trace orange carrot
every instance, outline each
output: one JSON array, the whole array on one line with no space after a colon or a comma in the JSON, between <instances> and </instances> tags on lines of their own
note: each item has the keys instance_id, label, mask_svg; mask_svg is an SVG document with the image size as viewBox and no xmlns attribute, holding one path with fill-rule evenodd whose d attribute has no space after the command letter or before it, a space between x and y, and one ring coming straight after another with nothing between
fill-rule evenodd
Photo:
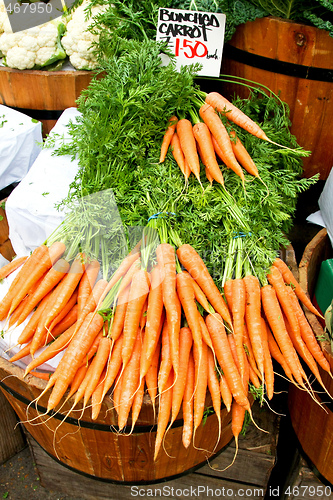
<instances>
[{"instance_id":1,"label":"orange carrot","mask_svg":"<svg viewBox=\"0 0 333 500\"><path fill-rule=\"evenodd\" d=\"M149 282L147 270L140 269L133 277L129 294L128 303L124 320L123 337L122 354L123 366L125 367L131 357L137 335L143 306L149 293Z\"/></svg>"},{"instance_id":2,"label":"orange carrot","mask_svg":"<svg viewBox=\"0 0 333 500\"><path fill-rule=\"evenodd\" d=\"M265 377L266 393L269 400L271 400L273 396L274 392L274 373L271 355L269 348L268 341L268 327L263 317L261 320L262 338L263 342L264 360L264 371Z\"/></svg>"},{"instance_id":3,"label":"orange carrot","mask_svg":"<svg viewBox=\"0 0 333 500\"><path fill-rule=\"evenodd\" d=\"M246 303L245 316L247 329L254 355L261 379L263 380L264 376L264 357L261 333L261 299L260 284L258 278L252 275L248 275L243 278L246 291Z\"/></svg>"},{"instance_id":4,"label":"orange carrot","mask_svg":"<svg viewBox=\"0 0 333 500\"><path fill-rule=\"evenodd\" d=\"M166 312L166 319L168 323L168 327L170 342L170 352L176 378L177 378L179 363L179 336L181 317L181 311L179 305L179 299L176 290L176 264L175 251L173 246L167 243L161 243L156 250L156 254L162 281L162 291L163 301Z\"/></svg>"},{"instance_id":5,"label":"orange carrot","mask_svg":"<svg viewBox=\"0 0 333 500\"><path fill-rule=\"evenodd\" d=\"M91 397L91 416L92 420L96 420L98 417L102 404L103 400L102 396L104 379L105 379L106 369L105 371L105 368L100 377L100 379L95 390L94 391Z\"/></svg>"},{"instance_id":6,"label":"orange carrot","mask_svg":"<svg viewBox=\"0 0 333 500\"><path fill-rule=\"evenodd\" d=\"M27 260L28 256L24 256L20 257L17 257L0 268L0 280L4 279L17 269Z\"/></svg>"},{"instance_id":7,"label":"orange carrot","mask_svg":"<svg viewBox=\"0 0 333 500\"><path fill-rule=\"evenodd\" d=\"M264 312L269 325L272 331L278 345L285 359L297 382L302 386L304 385L301 373L302 373L302 368L300 364L299 359L289 336L285 324L282 313L274 288L269 284L262 286L261 291L262 303Z\"/></svg>"},{"instance_id":8,"label":"orange carrot","mask_svg":"<svg viewBox=\"0 0 333 500\"><path fill-rule=\"evenodd\" d=\"M206 95L205 101L209 104L220 113L224 113L227 118L232 121L245 130L259 138L264 140L269 141L268 137L260 127L244 113L231 103L225 98L220 94L216 92L212 92Z\"/></svg>"},{"instance_id":9,"label":"orange carrot","mask_svg":"<svg viewBox=\"0 0 333 500\"><path fill-rule=\"evenodd\" d=\"M170 339L168 325L167 321L165 321L163 327L162 331L161 352L161 357L158 375L158 388L160 395L165 389L169 374L172 368L172 363L170 343Z\"/></svg>"},{"instance_id":10,"label":"orange carrot","mask_svg":"<svg viewBox=\"0 0 333 500\"><path fill-rule=\"evenodd\" d=\"M288 320L290 326L296 338L300 339L300 329L298 321L295 312L294 307L291 301L291 297L288 291L290 287L286 286L282 275L278 268L274 266L272 266L269 273L267 275L268 282L273 286L277 295L281 308L286 316Z\"/></svg>"},{"instance_id":11,"label":"orange carrot","mask_svg":"<svg viewBox=\"0 0 333 500\"><path fill-rule=\"evenodd\" d=\"M193 409L194 404L193 401L193 396L195 384L195 371L193 355L191 350L189 357L187 373L186 384L184 393L183 398L182 408L183 418L183 424L182 441L185 448L188 448L191 442L193 433L193 420L194 422Z\"/></svg>"},{"instance_id":12,"label":"orange carrot","mask_svg":"<svg viewBox=\"0 0 333 500\"><path fill-rule=\"evenodd\" d=\"M179 139L177 132L175 132L171 140L171 144L172 152L174 158L185 178L185 180L187 180L190 174L190 170L185 167L185 159L183 151L182 151Z\"/></svg>"},{"instance_id":13,"label":"orange carrot","mask_svg":"<svg viewBox=\"0 0 333 500\"><path fill-rule=\"evenodd\" d=\"M216 371L215 366L214 356L210 348L207 352L208 372L207 377L208 387L212 400L214 410L218 420L219 426L219 437L221 430L221 397L220 386Z\"/></svg>"},{"instance_id":14,"label":"orange carrot","mask_svg":"<svg viewBox=\"0 0 333 500\"><path fill-rule=\"evenodd\" d=\"M18 339L17 344L23 344L27 342L31 339L34 334L39 321L40 321L41 316L51 297L52 293L53 292L49 292L40 303L37 308L33 313L27 324L25 326Z\"/></svg>"},{"instance_id":15,"label":"orange carrot","mask_svg":"<svg viewBox=\"0 0 333 500\"><path fill-rule=\"evenodd\" d=\"M140 384L139 377L140 370L141 338L140 329L137 333L134 346L132 350L130 358L124 369L122 377L121 394L118 409L118 425L120 431L125 427L131 406L136 390L138 389Z\"/></svg>"},{"instance_id":16,"label":"orange carrot","mask_svg":"<svg viewBox=\"0 0 333 500\"><path fill-rule=\"evenodd\" d=\"M36 306L50 291L56 287L56 286L64 277L68 271L70 266L66 260L61 258L54 265L45 275L40 283L40 284L33 294L30 295L28 300L21 314L19 319L18 324L20 324L26 319L29 314Z\"/></svg>"},{"instance_id":17,"label":"orange carrot","mask_svg":"<svg viewBox=\"0 0 333 500\"><path fill-rule=\"evenodd\" d=\"M131 287L127 287L122 290L119 294L111 326L110 333L111 338L115 341L119 338L123 330L126 313L130 288Z\"/></svg>"},{"instance_id":18,"label":"orange carrot","mask_svg":"<svg viewBox=\"0 0 333 500\"><path fill-rule=\"evenodd\" d=\"M208 169L209 173L213 178L215 180L222 185L224 185L224 181L222 173L216 159L216 155L212 141L210 131L206 123L198 122L193 127L193 133L199 147L199 152L203 165Z\"/></svg>"},{"instance_id":19,"label":"orange carrot","mask_svg":"<svg viewBox=\"0 0 333 500\"><path fill-rule=\"evenodd\" d=\"M103 389L102 398L104 399L105 395L109 390L114 382L121 368L122 362L121 354L123 338L122 335L115 341L111 351L111 356L107 366L107 370L104 382Z\"/></svg>"},{"instance_id":20,"label":"orange carrot","mask_svg":"<svg viewBox=\"0 0 333 500\"><path fill-rule=\"evenodd\" d=\"M192 344L192 335L191 330L187 327L183 327L180 331L180 355L181 363L180 363L178 376L173 386L172 403L172 407L170 425L174 422L178 414L181 407L186 384L188 361L191 350Z\"/></svg>"},{"instance_id":21,"label":"orange carrot","mask_svg":"<svg viewBox=\"0 0 333 500\"><path fill-rule=\"evenodd\" d=\"M57 337L75 323L77 319L77 313L78 307L76 303L65 316L52 328L50 337Z\"/></svg>"},{"instance_id":22,"label":"orange carrot","mask_svg":"<svg viewBox=\"0 0 333 500\"><path fill-rule=\"evenodd\" d=\"M200 424L201 424L204 412L207 388L208 380L208 370L207 353L208 349L206 344L203 341L200 353L195 343L193 345L193 353L195 365L195 380L194 403L194 427L193 431L194 435Z\"/></svg>"},{"instance_id":23,"label":"orange carrot","mask_svg":"<svg viewBox=\"0 0 333 500\"><path fill-rule=\"evenodd\" d=\"M290 287L287 287L290 289L290 295L296 315L300 328L301 338L305 343L308 349L319 365L322 369L330 373L330 365L323 352L318 342L312 329L305 316L301 306L294 292L291 293Z\"/></svg>"},{"instance_id":24,"label":"orange carrot","mask_svg":"<svg viewBox=\"0 0 333 500\"><path fill-rule=\"evenodd\" d=\"M177 132L182 150L187 161L190 169L198 180L201 184L200 175L200 166L199 157L197 152L196 143L193 132L192 124L189 120L184 118L179 120L177 124Z\"/></svg>"},{"instance_id":25,"label":"orange carrot","mask_svg":"<svg viewBox=\"0 0 333 500\"><path fill-rule=\"evenodd\" d=\"M151 401L153 405L154 414L155 416L155 400L157 395L158 379L158 374L159 362L161 350L161 340L159 339L154 353L151 362L151 364L145 376L145 380L147 388ZM142 350L142 355L144 352Z\"/></svg>"},{"instance_id":26,"label":"orange carrot","mask_svg":"<svg viewBox=\"0 0 333 500\"><path fill-rule=\"evenodd\" d=\"M97 309L97 305L105 291L105 290L108 285L108 283L105 279L101 279L96 282L88 299L81 312L78 316L77 323L77 330L81 326L86 316Z\"/></svg>"},{"instance_id":27,"label":"orange carrot","mask_svg":"<svg viewBox=\"0 0 333 500\"><path fill-rule=\"evenodd\" d=\"M134 428L135 425L140 413L142 406L144 394L145 384L145 379L142 379L137 390L136 391L133 398L132 402L131 413L132 411L131 420L131 432L133 432Z\"/></svg>"},{"instance_id":28,"label":"orange carrot","mask_svg":"<svg viewBox=\"0 0 333 500\"><path fill-rule=\"evenodd\" d=\"M157 266L152 270L151 277L151 287L148 299L147 318L143 343L141 360L140 363L140 379L144 378L150 366L160 335L162 329L164 312L163 311L163 296L161 278L159 267Z\"/></svg>"},{"instance_id":29,"label":"orange carrot","mask_svg":"<svg viewBox=\"0 0 333 500\"><path fill-rule=\"evenodd\" d=\"M76 392L79 388L84 379L86 374L89 367L89 363L86 363L80 367L77 371L72 380L70 384L69 391L68 396L67 394L66 400L70 399Z\"/></svg>"},{"instance_id":30,"label":"orange carrot","mask_svg":"<svg viewBox=\"0 0 333 500\"><path fill-rule=\"evenodd\" d=\"M240 375L233 358L223 323L221 316L215 313L207 316L206 323L211 336L217 359L225 377L228 385L235 400L246 409L250 411L250 405L245 393Z\"/></svg>"},{"instance_id":31,"label":"orange carrot","mask_svg":"<svg viewBox=\"0 0 333 500\"><path fill-rule=\"evenodd\" d=\"M231 278L226 280L223 286L223 291L228 307L232 313L232 294L233 282L233 278L232 280Z\"/></svg>"},{"instance_id":32,"label":"orange carrot","mask_svg":"<svg viewBox=\"0 0 333 500\"><path fill-rule=\"evenodd\" d=\"M230 390L225 377L223 373L221 373L220 376L220 383L219 381L220 387L220 391L223 403L224 403L228 412L230 411L232 403L232 394Z\"/></svg>"},{"instance_id":33,"label":"orange carrot","mask_svg":"<svg viewBox=\"0 0 333 500\"><path fill-rule=\"evenodd\" d=\"M67 316L77 303L77 302L78 293L76 289L66 304L53 320L49 326L48 331L52 332L55 327Z\"/></svg>"},{"instance_id":34,"label":"orange carrot","mask_svg":"<svg viewBox=\"0 0 333 500\"><path fill-rule=\"evenodd\" d=\"M171 370L167 381L166 388L160 396L158 418L156 436L155 443L154 456L154 460L156 460L161 446L163 437L168 424L172 403L172 389L174 378L174 374L173 370Z\"/></svg>"},{"instance_id":35,"label":"orange carrot","mask_svg":"<svg viewBox=\"0 0 333 500\"><path fill-rule=\"evenodd\" d=\"M54 242L48 249L46 253L26 278L25 282L22 285L13 298L8 315L10 315L15 309L28 292L31 287L41 278L48 269L50 269L63 254L66 248L64 244L60 242Z\"/></svg>"},{"instance_id":36,"label":"orange carrot","mask_svg":"<svg viewBox=\"0 0 333 500\"><path fill-rule=\"evenodd\" d=\"M96 260L92 260L86 267L83 274L78 287L78 306L79 314L82 312L83 308L87 301L95 283L100 269L100 263Z\"/></svg>"},{"instance_id":37,"label":"orange carrot","mask_svg":"<svg viewBox=\"0 0 333 500\"><path fill-rule=\"evenodd\" d=\"M231 327L232 324L231 315L225 302L222 296L202 259L192 246L188 244L182 244L177 250L177 255L181 264L185 267L192 277L202 289L211 305Z\"/></svg>"},{"instance_id":38,"label":"orange carrot","mask_svg":"<svg viewBox=\"0 0 333 500\"><path fill-rule=\"evenodd\" d=\"M268 345L271 356L273 358L278 362L284 371L286 375L291 382L294 382L293 374L288 365L280 349L271 332L269 328L267 326L267 333Z\"/></svg>"},{"instance_id":39,"label":"orange carrot","mask_svg":"<svg viewBox=\"0 0 333 500\"><path fill-rule=\"evenodd\" d=\"M55 372L56 376L56 381L48 400L47 411L49 411L57 406L65 393L78 368L81 366L89 349L103 325L103 318L98 314L89 314L80 328L71 341L57 367Z\"/></svg>"},{"instance_id":40,"label":"orange carrot","mask_svg":"<svg viewBox=\"0 0 333 500\"><path fill-rule=\"evenodd\" d=\"M26 276L29 276L32 271L37 265L43 257L48 251L48 247L45 245L41 245L35 249L28 259L27 259L19 270L11 284L6 294L3 298L0 303L0 320L4 320L10 309L13 298L16 294L17 289L21 287L22 281L24 284L26 280Z\"/></svg>"},{"instance_id":41,"label":"orange carrot","mask_svg":"<svg viewBox=\"0 0 333 500\"><path fill-rule=\"evenodd\" d=\"M259 177L259 173L257 167L252 158L239 138L236 134L234 130L230 132L231 139L231 143L235 156L237 160L243 167L247 172L256 177Z\"/></svg>"},{"instance_id":42,"label":"orange carrot","mask_svg":"<svg viewBox=\"0 0 333 500\"><path fill-rule=\"evenodd\" d=\"M179 119L175 116L171 116L168 122L168 126L164 134L160 152L160 156L159 163L160 163L164 162L170 143L175 131L178 120Z\"/></svg>"},{"instance_id":43,"label":"orange carrot","mask_svg":"<svg viewBox=\"0 0 333 500\"><path fill-rule=\"evenodd\" d=\"M301 302L313 313L318 316L322 317L322 316L312 303L310 299L303 289L294 276L292 272L284 261L280 258L276 258L273 264L275 266L280 270L284 279L287 284L292 284L294 288L294 291Z\"/></svg>"},{"instance_id":44,"label":"orange carrot","mask_svg":"<svg viewBox=\"0 0 333 500\"><path fill-rule=\"evenodd\" d=\"M240 374L243 375L245 367L244 366L244 356L243 358L244 349L243 345L244 335L245 313L246 309L246 290L245 281L240 278L236 278L232 280L232 298L231 309L233 318L234 334L237 355L239 360L240 366Z\"/></svg>"},{"instance_id":45,"label":"orange carrot","mask_svg":"<svg viewBox=\"0 0 333 500\"><path fill-rule=\"evenodd\" d=\"M208 127L211 133L215 138L219 146L223 152L224 158L224 163L238 175L244 184L244 174L242 168L239 164L235 157L232 147L229 135L225 127L220 118L213 108L213 107L208 104L204 104L199 111L200 116Z\"/></svg>"},{"instance_id":46,"label":"orange carrot","mask_svg":"<svg viewBox=\"0 0 333 500\"><path fill-rule=\"evenodd\" d=\"M186 271L182 271L189 276L190 276L191 282L193 288L196 301L201 305L206 312L210 313L211 309L208 301L206 296L200 287L194 279Z\"/></svg>"},{"instance_id":47,"label":"orange carrot","mask_svg":"<svg viewBox=\"0 0 333 500\"><path fill-rule=\"evenodd\" d=\"M181 272L177 274L177 291L185 316L190 329L192 333L193 341L198 351L199 358L201 358L202 351L203 347L202 338L202 332L199 320L199 312L195 300L194 290L191 282L191 278L189 274Z\"/></svg>"},{"instance_id":48,"label":"orange carrot","mask_svg":"<svg viewBox=\"0 0 333 500\"><path fill-rule=\"evenodd\" d=\"M99 382L101 374L106 366L110 355L111 349L111 339L107 337L102 337L98 345L96 355L93 359L91 366L87 373L90 372L89 377L88 383L85 390L84 395L84 407L87 405L88 401L96 387Z\"/></svg>"}]
</instances>

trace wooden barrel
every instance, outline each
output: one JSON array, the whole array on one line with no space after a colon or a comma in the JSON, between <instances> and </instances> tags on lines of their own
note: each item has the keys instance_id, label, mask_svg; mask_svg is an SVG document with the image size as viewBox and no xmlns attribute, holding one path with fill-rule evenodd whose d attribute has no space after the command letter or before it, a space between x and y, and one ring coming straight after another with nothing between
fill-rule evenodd
<instances>
[{"instance_id":1,"label":"wooden barrel","mask_svg":"<svg viewBox=\"0 0 333 500\"><path fill-rule=\"evenodd\" d=\"M298 142L304 149L312 152L311 156L303 161L305 177L310 177L319 171L321 179L326 179L333 164L333 150L326 147L333 141L333 130L331 126L331 118L333 114L333 38L324 30L272 17L265 17L239 26L231 40L224 47L221 73L248 79L266 86L275 93L280 93L280 98L290 106L291 130ZM236 93L242 97L248 97L248 91L242 85L222 84L223 92L230 97Z\"/></svg>"},{"instance_id":2,"label":"wooden barrel","mask_svg":"<svg viewBox=\"0 0 333 500\"><path fill-rule=\"evenodd\" d=\"M45 137L53 127L63 111L67 108L76 106L76 101L83 89L89 85L92 77L92 72L86 71L64 71L18 70L4 67L0 67L0 103L13 108L29 116L42 122L43 126L43 136Z\"/></svg>"},{"instance_id":3,"label":"wooden barrel","mask_svg":"<svg viewBox=\"0 0 333 500\"><path fill-rule=\"evenodd\" d=\"M288 406L293 428L303 451L319 473L329 482L333 484L333 404L319 386L320 393L317 397L324 407L320 407L305 391L299 390L291 384L288 399ZM302 286L312 298L321 262L326 259L332 257L332 251L330 241L326 229L321 229L306 247L299 268L299 279ZM305 314L315 333L320 338L324 333L321 325L314 314L305 309ZM323 370L319 370L327 390L333 398L333 378ZM330 364L331 369L333 373L333 357L329 342L322 342L325 355Z\"/></svg>"},{"instance_id":4,"label":"wooden barrel","mask_svg":"<svg viewBox=\"0 0 333 500\"><path fill-rule=\"evenodd\" d=\"M222 409L222 434L218 442L218 422L215 414L210 414L197 430L194 443L186 449L182 444L182 436L183 422L180 414L166 435L163 446L156 460L153 460L156 429L152 406L149 399L145 399L139 418L132 433L129 433L131 422L122 434L117 431L117 417L110 398L105 397L98 420L92 421L89 408L82 412L82 406L78 405L76 411L70 411L73 399L64 404L58 412L45 415L48 394L42 396L38 402L34 403L35 398L41 394L46 382L30 375L23 379L23 370L0 357L0 387L27 431L47 453L61 464L76 472L105 481L125 484L152 483L177 477L204 465L208 459L224 448L232 440L231 417L226 408Z\"/></svg>"}]
</instances>

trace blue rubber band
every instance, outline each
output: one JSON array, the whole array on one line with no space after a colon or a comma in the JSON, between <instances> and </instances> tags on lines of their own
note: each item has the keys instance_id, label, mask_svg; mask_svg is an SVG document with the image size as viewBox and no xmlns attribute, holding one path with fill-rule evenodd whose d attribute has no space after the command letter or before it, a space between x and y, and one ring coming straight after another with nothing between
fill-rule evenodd
<instances>
[{"instance_id":1,"label":"blue rubber band","mask_svg":"<svg viewBox=\"0 0 333 500\"><path fill-rule=\"evenodd\" d=\"M246 233L242 231L238 231L240 232L235 233L234 237L233 237L234 239L242 237L252 236L252 233L250 232Z\"/></svg>"},{"instance_id":2,"label":"blue rubber band","mask_svg":"<svg viewBox=\"0 0 333 500\"><path fill-rule=\"evenodd\" d=\"M159 213L154 214L148 218L148 223L151 219L155 219L157 218L161 215L163 216L161 217L170 215L174 216L177 214L173 212L157 212Z\"/></svg>"}]
</instances>

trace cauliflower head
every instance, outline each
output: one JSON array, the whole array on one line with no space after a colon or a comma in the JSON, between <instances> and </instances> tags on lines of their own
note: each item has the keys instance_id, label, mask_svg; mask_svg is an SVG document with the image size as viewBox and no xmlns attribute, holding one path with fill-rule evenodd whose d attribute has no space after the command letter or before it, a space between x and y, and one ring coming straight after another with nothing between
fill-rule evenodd
<instances>
[{"instance_id":1,"label":"cauliflower head","mask_svg":"<svg viewBox=\"0 0 333 500\"><path fill-rule=\"evenodd\" d=\"M37 69L42 68L62 59L66 59L66 53L61 44L61 38L66 29L65 25L66 21L62 18L57 19L36 27L14 33L6 29L0 37L0 51L4 56L4 62L8 67L22 70L27 69Z\"/></svg>"},{"instance_id":2,"label":"cauliflower head","mask_svg":"<svg viewBox=\"0 0 333 500\"><path fill-rule=\"evenodd\" d=\"M94 21L94 17L98 14L103 12L109 7L106 5L98 5L92 6L88 16L87 8L90 4L88 0L84 0L82 4L74 10L71 18L68 23L66 32L62 39L62 44L68 56L71 63L76 69L87 70L91 70L97 68L97 61L94 52L94 43L98 43L99 36L88 30Z\"/></svg>"}]
</instances>

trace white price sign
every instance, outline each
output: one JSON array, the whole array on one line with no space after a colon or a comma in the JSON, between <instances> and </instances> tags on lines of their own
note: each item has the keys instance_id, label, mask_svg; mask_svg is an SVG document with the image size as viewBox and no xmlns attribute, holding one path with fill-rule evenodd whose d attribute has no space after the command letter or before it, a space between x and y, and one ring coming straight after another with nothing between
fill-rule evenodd
<instances>
[{"instance_id":1,"label":"white price sign","mask_svg":"<svg viewBox=\"0 0 333 500\"><path fill-rule=\"evenodd\" d=\"M226 14L206 12L175 9L160 8L158 22L156 39L159 41L166 41L176 57L176 66L178 70L182 66L197 63L202 64L202 68L198 75L207 76L218 77L220 72L223 48Z\"/></svg>"}]
</instances>

